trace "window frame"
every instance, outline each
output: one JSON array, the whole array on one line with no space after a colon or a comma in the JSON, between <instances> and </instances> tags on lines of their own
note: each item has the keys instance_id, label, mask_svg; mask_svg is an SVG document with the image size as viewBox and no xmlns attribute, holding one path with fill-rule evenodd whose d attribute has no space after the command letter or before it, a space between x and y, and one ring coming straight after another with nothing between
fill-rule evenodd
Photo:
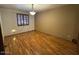
<instances>
[{"instance_id":1,"label":"window frame","mask_svg":"<svg viewBox=\"0 0 79 59\"><path fill-rule=\"evenodd\" d=\"M16 15L17 19L17 24L18 26L24 26L29 25L29 16L28 14L17 13L17 17ZM27 20L26 18L26 24L24 24L24 16L27 16L28 18ZM18 15L20 15L20 25L19 25L18 20ZM22 14L22 18L23 18L21 21L21 16ZM23 24L22 25L22 21L23 19ZM28 20L28 24L27 22Z\"/></svg>"}]
</instances>

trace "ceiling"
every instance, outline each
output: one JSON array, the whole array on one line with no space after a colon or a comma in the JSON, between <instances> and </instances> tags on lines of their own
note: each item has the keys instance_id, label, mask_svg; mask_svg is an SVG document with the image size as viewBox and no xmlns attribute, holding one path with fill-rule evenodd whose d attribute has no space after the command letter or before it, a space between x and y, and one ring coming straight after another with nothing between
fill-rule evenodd
<instances>
[{"instance_id":1,"label":"ceiling","mask_svg":"<svg viewBox=\"0 0 79 59\"><path fill-rule=\"evenodd\" d=\"M32 9L32 4L0 4L0 8L6 8L13 9L17 9L25 11L31 11ZM41 11L54 8L61 6L63 6L63 4L34 4L34 10L38 12Z\"/></svg>"}]
</instances>

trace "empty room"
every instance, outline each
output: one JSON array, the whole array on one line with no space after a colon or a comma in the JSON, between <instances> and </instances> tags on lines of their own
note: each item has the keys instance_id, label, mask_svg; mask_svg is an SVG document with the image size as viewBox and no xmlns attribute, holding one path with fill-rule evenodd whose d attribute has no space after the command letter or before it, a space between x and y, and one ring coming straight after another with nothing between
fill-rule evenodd
<instances>
[{"instance_id":1,"label":"empty room","mask_svg":"<svg viewBox=\"0 0 79 59\"><path fill-rule=\"evenodd\" d=\"M7 55L78 55L79 53L78 48L79 50L78 44L79 46L79 5L77 4L0 4L0 54Z\"/></svg>"}]
</instances>

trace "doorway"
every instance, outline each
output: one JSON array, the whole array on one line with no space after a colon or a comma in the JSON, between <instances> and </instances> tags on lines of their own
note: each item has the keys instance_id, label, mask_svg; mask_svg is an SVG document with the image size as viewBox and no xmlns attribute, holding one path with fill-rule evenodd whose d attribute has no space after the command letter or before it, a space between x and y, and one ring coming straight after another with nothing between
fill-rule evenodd
<instances>
[{"instance_id":1,"label":"doorway","mask_svg":"<svg viewBox=\"0 0 79 59\"><path fill-rule=\"evenodd\" d=\"M5 54L4 51L3 40L1 28L1 24L0 27L0 55Z\"/></svg>"}]
</instances>

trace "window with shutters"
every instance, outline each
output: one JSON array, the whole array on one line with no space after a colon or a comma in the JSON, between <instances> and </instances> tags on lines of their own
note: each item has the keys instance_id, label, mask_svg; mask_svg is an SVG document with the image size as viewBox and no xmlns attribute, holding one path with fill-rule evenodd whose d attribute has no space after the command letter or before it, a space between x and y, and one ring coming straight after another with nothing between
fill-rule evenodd
<instances>
[{"instance_id":1,"label":"window with shutters","mask_svg":"<svg viewBox=\"0 0 79 59\"><path fill-rule=\"evenodd\" d=\"M25 14L19 14L18 12L17 17L17 24L18 26L22 26L29 25L29 15Z\"/></svg>"}]
</instances>

